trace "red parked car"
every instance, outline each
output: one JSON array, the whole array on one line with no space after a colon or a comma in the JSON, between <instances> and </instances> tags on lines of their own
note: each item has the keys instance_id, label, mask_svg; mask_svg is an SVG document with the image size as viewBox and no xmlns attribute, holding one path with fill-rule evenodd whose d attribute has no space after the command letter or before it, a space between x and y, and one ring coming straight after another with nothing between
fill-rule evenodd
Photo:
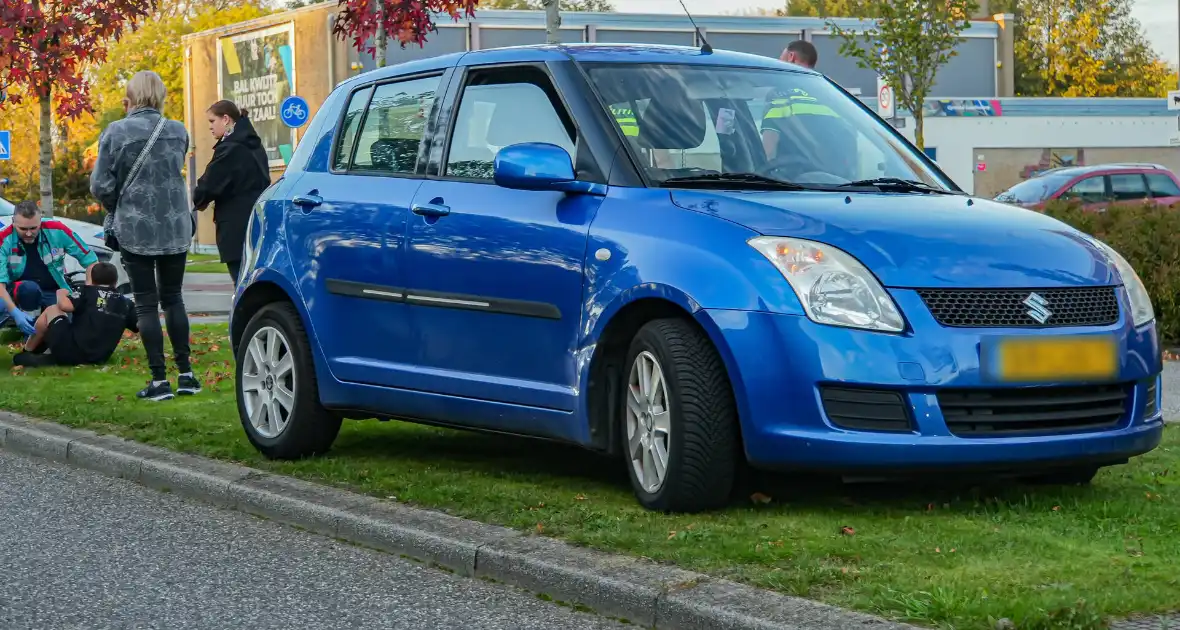
<instances>
[{"instance_id":1,"label":"red parked car","mask_svg":"<svg viewBox=\"0 0 1180 630\"><path fill-rule=\"evenodd\" d=\"M1037 209L1053 199L1080 200L1086 208L1101 209L1113 203L1140 202L1150 200L1166 205L1180 203L1180 179L1164 166L1153 164L1105 164L1089 166L1066 167L1051 169L1015 185L995 197L996 201Z\"/></svg>"}]
</instances>

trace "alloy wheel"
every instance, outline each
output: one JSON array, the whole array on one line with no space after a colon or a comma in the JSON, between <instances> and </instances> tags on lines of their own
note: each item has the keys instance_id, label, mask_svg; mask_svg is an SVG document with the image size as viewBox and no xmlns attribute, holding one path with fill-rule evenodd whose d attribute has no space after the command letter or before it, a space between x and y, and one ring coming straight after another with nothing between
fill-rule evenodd
<instances>
[{"instance_id":1,"label":"alloy wheel","mask_svg":"<svg viewBox=\"0 0 1180 630\"><path fill-rule=\"evenodd\" d=\"M241 384L244 405L252 427L261 437L272 439L278 437L288 426L295 406L296 378L290 344L283 332L274 327L266 326L257 331L249 341L242 371Z\"/></svg>"},{"instance_id":2,"label":"alloy wheel","mask_svg":"<svg viewBox=\"0 0 1180 630\"><path fill-rule=\"evenodd\" d=\"M626 423L628 453L637 482L646 492L654 494L660 490L666 480L671 442L671 427L670 398L661 365L655 356L649 351L644 351L636 356L628 380Z\"/></svg>"}]
</instances>

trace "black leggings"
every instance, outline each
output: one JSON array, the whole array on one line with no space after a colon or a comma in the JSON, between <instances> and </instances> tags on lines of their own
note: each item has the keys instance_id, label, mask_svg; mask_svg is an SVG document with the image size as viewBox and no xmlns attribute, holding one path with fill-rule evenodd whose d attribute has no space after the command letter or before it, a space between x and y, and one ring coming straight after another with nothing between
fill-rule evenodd
<instances>
[{"instance_id":1,"label":"black leggings","mask_svg":"<svg viewBox=\"0 0 1180 630\"><path fill-rule=\"evenodd\" d=\"M132 287L138 318L138 324L154 382L167 379L164 351L163 332L160 325L159 310L163 308L165 324L172 346L175 363L181 373L190 372L190 325L183 301L182 288L187 258L187 253L155 256L140 256L124 250L121 256Z\"/></svg>"}]
</instances>

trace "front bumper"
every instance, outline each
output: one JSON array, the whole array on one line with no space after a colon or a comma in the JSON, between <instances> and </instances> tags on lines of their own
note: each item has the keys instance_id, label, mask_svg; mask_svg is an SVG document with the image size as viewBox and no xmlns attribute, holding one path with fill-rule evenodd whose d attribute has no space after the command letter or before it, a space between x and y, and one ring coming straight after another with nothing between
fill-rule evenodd
<instances>
[{"instance_id":1,"label":"front bumper","mask_svg":"<svg viewBox=\"0 0 1180 630\"><path fill-rule=\"evenodd\" d=\"M804 317L745 311L707 310L703 319L720 339L739 407L746 455L756 467L771 469L810 469L849 473L945 470L1010 470L1014 472L1083 463L1114 464L1149 451L1159 444L1163 429L1160 401L1161 352L1154 323L1136 330L1124 316L1115 325L1100 328L1018 329L959 329L939 326L914 290L890 290L913 329L907 334L894 335L819 325ZM958 391L1011 393L1016 388L987 382L980 369L980 341L987 335L1072 335L1096 333L1114 334L1121 350L1120 371L1112 383L1125 387L1125 413L1110 426L1072 431L1029 431L1016 435L957 434L949 428L938 394ZM899 393L909 414L910 429L896 432L846 429L831 421L820 391L831 386ZM1046 384L1046 387L1077 387L1076 383Z\"/></svg>"}]
</instances>

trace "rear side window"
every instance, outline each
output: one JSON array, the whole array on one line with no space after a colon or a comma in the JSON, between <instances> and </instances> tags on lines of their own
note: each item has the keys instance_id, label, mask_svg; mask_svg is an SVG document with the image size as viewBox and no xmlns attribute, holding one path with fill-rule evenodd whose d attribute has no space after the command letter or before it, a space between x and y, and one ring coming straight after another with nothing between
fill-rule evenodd
<instances>
[{"instance_id":1,"label":"rear side window","mask_svg":"<svg viewBox=\"0 0 1180 630\"><path fill-rule=\"evenodd\" d=\"M349 102L337 141L333 166L334 170L346 170L355 143L356 136L360 126L364 110L373 88L369 87L355 92Z\"/></svg>"},{"instance_id":2,"label":"rear side window","mask_svg":"<svg viewBox=\"0 0 1180 630\"><path fill-rule=\"evenodd\" d=\"M1154 197L1169 197L1180 196L1180 188L1170 176L1163 174L1150 174L1146 176L1151 195Z\"/></svg>"},{"instance_id":3,"label":"rear side window","mask_svg":"<svg viewBox=\"0 0 1180 630\"><path fill-rule=\"evenodd\" d=\"M1119 174L1110 176L1112 198L1117 201L1132 200L1143 199L1147 197L1147 190L1145 185L1144 178L1141 174L1136 173L1134 174Z\"/></svg>"},{"instance_id":4,"label":"rear side window","mask_svg":"<svg viewBox=\"0 0 1180 630\"><path fill-rule=\"evenodd\" d=\"M356 148L352 163L353 169L371 172L402 174L413 174L416 169L420 146L425 134L427 121L435 100L441 77L433 76L377 86L368 107L361 130L356 141Z\"/></svg>"}]
</instances>

